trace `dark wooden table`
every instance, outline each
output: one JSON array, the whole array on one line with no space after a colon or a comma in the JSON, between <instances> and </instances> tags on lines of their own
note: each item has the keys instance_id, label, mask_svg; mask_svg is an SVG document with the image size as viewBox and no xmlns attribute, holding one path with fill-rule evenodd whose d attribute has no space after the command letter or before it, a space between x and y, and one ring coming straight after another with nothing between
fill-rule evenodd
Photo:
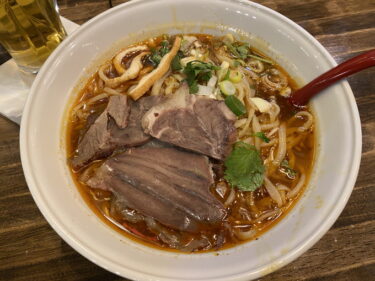
<instances>
[{"instance_id":1,"label":"dark wooden table","mask_svg":"<svg viewBox=\"0 0 375 281\"><path fill-rule=\"evenodd\" d=\"M50 227L40 213L31 196L25 181L20 161L19 146L19 126L0 116L0 280L49 280L124 280L104 270L85 259L64 242ZM367 281L375 280L375 67L362 72L348 79L355 95L361 116L363 136L363 149L361 166L357 182L347 206L335 224L323 238L300 258L278 271L260 279L262 281L311 280L344 280L350 281L363 280ZM319 40L339 63L357 54L375 47L375 0L262 0L258 2L283 14L301 25ZM62 15L80 24L115 5L127 1L115 0L60 0L59 4ZM0 64L7 60L8 56L0 48Z\"/></svg>"}]
</instances>

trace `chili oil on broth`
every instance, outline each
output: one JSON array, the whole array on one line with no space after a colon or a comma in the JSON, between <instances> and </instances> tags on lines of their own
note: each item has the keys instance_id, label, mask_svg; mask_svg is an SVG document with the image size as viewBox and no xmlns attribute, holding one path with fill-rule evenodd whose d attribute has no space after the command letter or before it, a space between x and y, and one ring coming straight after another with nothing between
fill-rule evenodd
<instances>
[{"instance_id":1,"label":"chili oil on broth","mask_svg":"<svg viewBox=\"0 0 375 281\"><path fill-rule=\"evenodd\" d=\"M257 75L259 80L251 85L251 90L256 92L256 96L272 102L278 105L279 109L277 120L279 124L285 124L286 144L286 153L283 159L285 166L269 164L272 155L278 154L278 129L273 128L261 130L269 137L271 145L261 142L257 138L246 133L238 139L259 147L263 159L266 163L266 176L271 185L266 188L264 184L254 192L242 191L232 187L221 177L210 189L212 194L225 205L228 214L222 227L211 231L203 230L204 235L212 237L218 232L225 233L225 242L219 249L226 249L257 238L281 220L294 206L303 192L309 180L313 166L316 144L314 123L304 131L298 130L307 123L311 113L307 107L300 109L292 107L285 98L280 95L280 90L270 93L264 83L260 82L261 75L276 69L287 82L287 91L292 92L297 88L296 84L286 72L279 65L263 63L263 70L258 69L250 74L246 73L246 69L252 69L249 65L250 58L245 61L243 80L250 80L252 75ZM157 235L148 229L146 223L142 222L134 223L124 220L114 206L116 201L112 192L91 188L80 180L84 175L86 168L77 171L70 169L75 183L84 199L97 216L109 226L128 238L143 244L165 250L180 251L169 247L159 239ZM70 110L66 136L68 157L69 160L74 154L80 139L94 120L106 107L111 91L107 90L97 71L88 81L78 95ZM209 52L208 59L212 59L210 52L217 51L215 44L222 39L205 34L189 34L196 37L201 45L206 46ZM146 45L151 48L157 48L168 36L163 35L131 46ZM115 90L119 92L126 92L142 78L139 76L118 86ZM145 67L142 75L149 73L154 67L151 62L146 59L142 61ZM281 198L281 204L270 197L269 190L276 188ZM110 77L116 77L117 73L110 61L105 63L109 65L106 75ZM268 60L261 52L250 48L250 53L263 59ZM89 165L93 170L101 165L105 159L94 161ZM184 239L200 239L202 234L185 234ZM260 120L267 117L258 112L253 114ZM126 64L134 58L134 54L124 59ZM246 124L250 130L255 127L253 123ZM248 129L239 126L237 130L240 132ZM220 59L216 58L213 63L220 65ZM203 251L218 250L217 246ZM238 118L238 123L242 123L245 118ZM180 231L169 229L173 234ZM233 60L228 50L227 57ZM301 185L301 174L305 179ZM83 103L86 110L80 110ZM202 249L192 250L201 253ZM299 191L293 193L297 186ZM134 209L129 212L137 213ZM229 224L231 231L227 230ZM173 37L168 37L171 42Z\"/></svg>"}]
</instances>

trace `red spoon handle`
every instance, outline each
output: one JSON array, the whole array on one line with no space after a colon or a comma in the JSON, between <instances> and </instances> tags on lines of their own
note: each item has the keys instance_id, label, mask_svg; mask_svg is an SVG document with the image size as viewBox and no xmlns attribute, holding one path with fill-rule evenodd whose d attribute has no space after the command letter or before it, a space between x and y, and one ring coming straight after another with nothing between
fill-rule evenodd
<instances>
[{"instance_id":1,"label":"red spoon handle","mask_svg":"<svg viewBox=\"0 0 375 281\"><path fill-rule=\"evenodd\" d=\"M296 91L291 95L289 99L291 103L295 106L301 106L306 105L310 98L322 90L339 80L357 72L372 66L375 66L375 49L372 50L352 58L346 61L316 78L312 81L300 89Z\"/></svg>"}]
</instances>

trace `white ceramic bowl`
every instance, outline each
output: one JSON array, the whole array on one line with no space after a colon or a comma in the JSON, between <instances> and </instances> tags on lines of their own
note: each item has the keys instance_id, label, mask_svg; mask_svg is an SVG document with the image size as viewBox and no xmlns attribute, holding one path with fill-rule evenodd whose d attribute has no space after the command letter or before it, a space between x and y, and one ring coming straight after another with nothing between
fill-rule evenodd
<instances>
[{"instance_id":1,"label":"white ceramic bowl","mask_svg":"<svg viewBox=\"0 0 375 281\"><path fill-rule=\"evenodd\" d=\"M313 245L332 225L343 209L353 188L359 167L361 151L361 136L359 115L352 92L347 82L337 84L315 99L312 104L318 120L318 137L319 149L313 175L307 190L296 206L283 220L257 240L214 254L178 254L152 249L128 240L107 226L90 210L76 189L67 168L64 146L64 113L82 76L87 77L105 55L113 47L113 43L124 38L128 41L138 40L156 32L203 32L217 34L225 31L227 25L232 33L240 30L251 33L250 42L272 56L294 76L305 81L309 81L335 65L334 60L316 40L299 26L281 15L263 6L246 1L234 0L230 1L218 0L149 0L145 1L133 1L109 10L86 23L64 41L43 66L34 83L23 116L21 130L21 153L24 172L33 197L46 219L64 240L80 253L101 267L125 277L140 280L247 280L259 277L275 270L295 259ZM170 30L171 24L180 28Z\"/></svg>"}]
</instances>

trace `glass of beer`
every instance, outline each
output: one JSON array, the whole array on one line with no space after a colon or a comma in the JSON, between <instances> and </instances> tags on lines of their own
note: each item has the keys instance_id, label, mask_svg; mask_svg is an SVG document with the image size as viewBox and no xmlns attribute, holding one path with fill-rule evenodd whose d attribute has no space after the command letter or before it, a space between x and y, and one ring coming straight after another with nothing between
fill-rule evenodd
<instances>
[{"instance_id":1,"label":"glass of beer","mask_svg":"<svg viewBox=\"0 0 375 281\"><path fill-rule=\"evenodd\" d=\"M60 20L58 12L57 4L55 0L0 0L0 42L13 58L21 70L31 73L37 73L41 66L51 53L66 36L66 32Z\"/></svg>"}]
</instances>

